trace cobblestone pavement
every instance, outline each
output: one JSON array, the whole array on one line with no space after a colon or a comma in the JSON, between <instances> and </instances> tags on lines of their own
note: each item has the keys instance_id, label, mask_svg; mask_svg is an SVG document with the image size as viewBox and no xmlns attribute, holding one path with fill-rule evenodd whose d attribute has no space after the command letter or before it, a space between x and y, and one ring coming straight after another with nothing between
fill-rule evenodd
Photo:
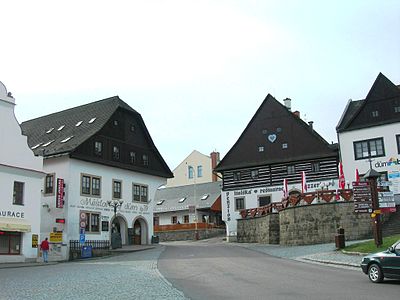
<instances>
[{"instance_id":1,"label":"cobblestone pavement","mask_svg":"<svg viewBox=\"0 0 400 300\"><path fill-rule=\"evenodd\" d=\"M164 279L157 269L157 261L164 247L160 245L155 248L144 251L119 255L107 258L87 260L34 267L9 268L0 270L0 299L122 299L186 299L183 294Z\"/></svg>"}]
</instances>

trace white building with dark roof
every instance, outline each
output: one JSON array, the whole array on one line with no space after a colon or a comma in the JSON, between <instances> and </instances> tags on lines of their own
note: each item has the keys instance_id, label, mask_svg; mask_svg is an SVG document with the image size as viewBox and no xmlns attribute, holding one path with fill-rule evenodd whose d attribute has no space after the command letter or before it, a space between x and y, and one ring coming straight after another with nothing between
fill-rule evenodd
<instances>
[{"instance_id":1,"label":"white building with dark roof","mask_svg":"<svg viewBox=\"0 0 400 300\"><path fill-rule=\"evenodd\" d=\"M22 123L23 133L28 136L28 144L36 154L44 157L44 169L46 173L43 190L41 233L49 235L53 246L50 259L57 260L68 259L73 248L77 243L85 241L87 245L97 243L107 245L115 231L119 233L121 245L138 244L150 244L153 231L153 202L156 189L166 183L167 178L172 177L172 173L157 149L140 114L116 96L45 116Z\"/></svg>"},{"instance_id":2,"label":"white building with dark roof","mask_svg":"<svg viewBox=\"0 0 400 300\"><path fill-rule=\"evenodd\" d=\"M3 144L0 148L0 263L9 262L16 262L35 261L38 257L38 244L44 237L40 235L40 208L41 192L44 174L43 171L43 159L34 155L28 146L27 139L22 133L14 114L15 100L7 91L5 86L0 81L0 138Z\"/></svg>"},{"instance_id":3,"label":"white building with dark roof","mask_svg":"<svg viewBox=\"0 0 400 300\"><path fill-rule=\"evenodd\" d=\"M389 188L397 205L400 205L400 88L393 83L380 72L365 99L354 101L350 100L347 105L337 126L338 139L340 146L340 152L346 181L350 183L355 180L355 170L358 169L361 178L371 167L381 173L381 180L390 182Z\"/></svg>"}]
</instances>

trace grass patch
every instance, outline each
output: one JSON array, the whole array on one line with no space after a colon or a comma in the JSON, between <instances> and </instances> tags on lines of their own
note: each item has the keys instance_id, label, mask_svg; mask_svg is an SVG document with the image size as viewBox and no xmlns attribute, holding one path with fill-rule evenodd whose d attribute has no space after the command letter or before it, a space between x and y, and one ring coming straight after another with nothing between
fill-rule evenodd
<instances>
[{"instance_id":1,"label":"grass patch","mask_svg":"<svg viewBox=\"0 0 400 300\"><path fill-rule=\"evenodd\" d=\"M348 246L343 249L346 251L354 252L367 253L372 253L381 251L385 250L397 241L400 240L400 235L393 235L395 236L391 236L385 237L383 239L383 244L381 247L377 248L375 244L374 240L353 244Z\"/></svg>"}]
</instances>

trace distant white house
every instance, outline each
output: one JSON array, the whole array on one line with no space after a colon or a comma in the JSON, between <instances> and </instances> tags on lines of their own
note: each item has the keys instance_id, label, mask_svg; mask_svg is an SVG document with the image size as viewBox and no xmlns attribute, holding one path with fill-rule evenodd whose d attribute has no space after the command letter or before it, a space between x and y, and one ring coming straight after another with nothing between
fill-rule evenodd
<instances>
[{"instance_id":1,"label":"distant white house","mask_svg":"<svg viewBox=\"0 0 400 300\"><path fill-rule=\"evenodd\" d=\"M40 211L41 191L43 184L43 161L41 157L36 157L28 147L27 138L21 134L21 129L14 115L15 99L7 91L5 86L0 81L0 139L2 142L0 149L0 263L9 262L16 262L35 261L38 257L38 245L44 237L40 235Z\"/></svg>"},{"instance_id":2,"label":"distant white house","mask_svg":"<svg viewBox=\"0 0 400 300\"><path fill-rule=\"evenodd\" d=\"M338 139L340 146L340 153L346 181L350 184L355 180L355 170L358 169L360 176L366 173L371 167L381 173L381 179L385 181L389 181L391 185L389 189L393 192L396 203L400 205L400 88L394 84L380 72L374 83L365 99L354 101L350 100L345 109L337 127Z\"/></svg>"},{"instance_id":3,"label":"distant white house","mask_svg":"<svg viewBox=\"0 0 400 300\"><path fill-rule=\"evenodd\" d=\"M194 150L191 154L182 161L173 171L174 177L167 180L167 187L172 187L204 183L217 181L221 180L217 175L213 173L213 170L220 161L220 157L219 153L214 151L208 156L203 154L196 150Z\"/></svg>"}]
</instances>

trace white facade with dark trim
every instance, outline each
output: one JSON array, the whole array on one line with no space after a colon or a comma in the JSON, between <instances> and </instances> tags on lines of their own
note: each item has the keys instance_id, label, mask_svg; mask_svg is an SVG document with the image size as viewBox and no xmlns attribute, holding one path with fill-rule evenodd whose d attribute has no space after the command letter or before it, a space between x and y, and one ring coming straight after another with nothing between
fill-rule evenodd
<instances>
[{"instance_id":1,"label":"white facade with dark trim","mask_svg":"<svg viewBox=\"0 0 400 300\"><path fill-rule=\"evenodd\" d=\"M43 237L40 234L40 205L42 182L44 175L42 168L43 159L39 157L35 157L33 153L28 147L27 138L21 134L21 129L15 117L14 111L15 101L11 94L7 92L6 88L0 81L0 139L3 143L0 149L0 263L35 261L38 257L38 245Z\"/></svg>"}]
</instances>

